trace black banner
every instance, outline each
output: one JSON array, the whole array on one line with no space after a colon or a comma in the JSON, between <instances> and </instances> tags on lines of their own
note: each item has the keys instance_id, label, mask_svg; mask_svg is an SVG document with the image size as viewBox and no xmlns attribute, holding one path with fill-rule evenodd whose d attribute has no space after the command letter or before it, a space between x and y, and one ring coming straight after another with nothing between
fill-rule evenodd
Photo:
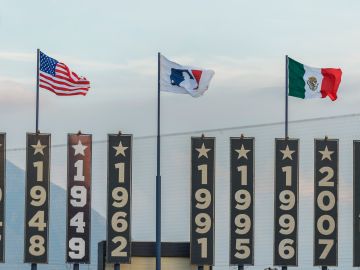
<instances>
[{"instance_id":1,"label":"black banner","mask_svg":"<svg viewBox=\"0 0 360 270\"><path fill-rule=\"evenodd\" d=\"M353 144L353 201L353 267L360 267L360 141L354 141Z\"/></svg>"},{"instance_id":2,"label":"black banner","mask_svg":"<svg viewBox=\"0 0 360 270\"><path fill-rule=\"evenodd\" d=\"M230 203L230 265L254 265L254 179L254 138L246 138L240 137L238 138L230 138L230 195Z\"/></svg>"},{"instance_id":3,"label":"black banner","mask_svg":"<svg viewBox=\"0 0 360 270\"><path fill-rule=\"evenodd\" d=\"M215 192L214 188L215 170L215 138L211 137L192 137L191 140L191 222L190 252L191 260L191 264L200 265L213 265L214 261L214 221L215 217L214 210L214 196Z\"/></svg>"},{"instance_id":4,"label":"black banner","mask_svg":"<svg viewBox=\"0 0 360 270\"><path fill-rule=\"evenodd\" d=\"M315 212L314 232L315 237L314 242L314 266L337 266L338 234L338 140L334 140L324 139L326 140L315 139L315 151L314 155L315 165L315 175L314 188L315 192L314 196Z\"/></svg>"},{"instance_id":5,"label":"black banner","mask_svg":"<svg viewBox=\"0 0 360 270\"><path fill-rule=\"evenodd\" d=\"M107 207L107 253L107 263L130 263L131 259L131 197L132 165L132 135L108 134L108 184Z\"/></svg>"},{"instance_id":6,"label":"black banner","mask_svg":"<svg viewBox=\"0 0 360 270\"><path fill-rule=\"evenodd\" d=\"M6 180L5 182L6 174L6 134L4 133L0 133L0 262L4 262L5 260L5 199L6 198L5 194Z\"/></svg>"},{"instance_id":7,"label":"black banner","mask_svg":"<svg viewBox=\"0 0 360 270\"><path fill-rule=\"evenodd\" d=\"M275 185L274 206L275 210L274 231L274 265L281 266L297 266L298 252L298 201L299 155L299 143L298 139L275 139Z\"/></svg>"},{"instance_id":8,"label":"black banner","mask_svg":"<svg viewBox=\"0 0 360 270\"><path fill-rule=\"evenodd\" d=\"M25 226L24 249L24 263L48 263L48 241L49 219L50 177L50 157L51 141L50 134L28 133L27 136L26 166L25 211Z\"/></svg>"},{"instance_id":9,"label":"black banner","mask_svg":"<svg viewBox=\"0 0 360 270\"><path fill-rule=\"evenodd\" d=\"M68 134L68 165L67 200L67 222L66 261L69 263L77 263L90 264L90 255L91 203L91 169L92 147L92 136L83 134Z\"/></svg>"}]
</instances>

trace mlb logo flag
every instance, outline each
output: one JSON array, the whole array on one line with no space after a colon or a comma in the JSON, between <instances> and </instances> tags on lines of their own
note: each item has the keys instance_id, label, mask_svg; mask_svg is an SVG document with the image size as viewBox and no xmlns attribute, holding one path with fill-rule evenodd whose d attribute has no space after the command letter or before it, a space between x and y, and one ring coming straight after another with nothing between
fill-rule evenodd
<instances>
[{"instance_id":1,"label":"mlb logo flag","mask_svg":"<svg viewBox=\"0 0 360 270\"><path fill-rule=\"evenodd\" d=\"M208 88L211 80L214 74L214 71L186 66L182 66L176 63L170 61L162 55L160 57L160 87L161 91L165 91L170 92L184 94L189 94L193 97L198 97L204 94L204 93Z\"/></svg>"}]
</instances>

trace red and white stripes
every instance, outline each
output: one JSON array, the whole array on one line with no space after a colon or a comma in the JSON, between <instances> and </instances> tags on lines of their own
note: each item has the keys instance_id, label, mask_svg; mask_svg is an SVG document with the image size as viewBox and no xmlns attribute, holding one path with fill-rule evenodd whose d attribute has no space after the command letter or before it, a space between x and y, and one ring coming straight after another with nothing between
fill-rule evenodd
<instances>
[{"instance_id":1,"label":"red and white stripes","mask_svg":"<svg viewBox=\"0 0 360 270\"><path fill-rule=\"evenodd\" d=\"M40 70L39 77L39 87L50 91L60 96L64 96L81 95L85 96L90 88L90 83L87 79L83 77L79 77L76 73L71 71L66 65L62 63L57 63L55 70L55 76L53 76Z\"/></svg>"}]
</instances>

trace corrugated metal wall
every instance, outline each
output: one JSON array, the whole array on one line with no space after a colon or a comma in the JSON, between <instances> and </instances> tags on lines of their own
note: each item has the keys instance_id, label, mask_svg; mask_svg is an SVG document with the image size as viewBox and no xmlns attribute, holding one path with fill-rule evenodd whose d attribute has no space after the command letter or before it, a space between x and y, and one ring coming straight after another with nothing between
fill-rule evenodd
<instances>
[{"instance_id":1,"label":"corrugated metal wall","mask_svg":"<svg viewBox=\"0 0 360 270\"><path fill-rule=\"evenodd\" d=\"M283 137L284 128L282 123L207 131L204 135L216 137L216 184L215 201L216 217L215 224L216 236L215 265L214 270L228 270L229 240L229 137L243 135L255 137L255 157L256 161L255 190L255 266L246 269L262 269L272 265L273 249L273 192L274 170L274 138ZM360 139L360 114L340 117L292 122L289 127L289 137L300 138L300 189L299 212L299 269L312 269L313 213L313 150L314 138L322 138L326 135L340 139L339 208L339 270L351 269L352 261L352 139ZM190 136L201 136L200 132L162 136L162 177L163 183L162 206L162 237L164 241L189 241L190 189ZM133 210L132 231L133 241L155 241L155 185L156 163L156 137L134 138L133 167ZM7 234L6 255L7 264L0 265L0 269L30 269L29 265L22 265L24 200L24 183L25 149L9 149L7 155L8 160L7 177L7 219L6 230ZM65 226L66 150L65 145L52 147L51 198L50 231L50 265L37 268L39 269L71 269L64 264L65 252ZM97 242L105 238L106 180L106 142L95 142L93 148L93 205L94 211L92 229L92 264L88 266L81 266L81 269L96 269L97 257ZM241 115L238 121L241 125Z\"/></svg>"}]
</instances>

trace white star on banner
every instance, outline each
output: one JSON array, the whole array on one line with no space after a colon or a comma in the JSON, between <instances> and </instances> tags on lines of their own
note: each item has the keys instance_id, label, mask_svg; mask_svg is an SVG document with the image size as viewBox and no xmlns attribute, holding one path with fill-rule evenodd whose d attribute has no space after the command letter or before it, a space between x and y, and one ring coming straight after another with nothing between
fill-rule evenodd
<instances>
[{"instance_id":1,"label":"white star on banner","mask_svg":"<svg viewBox=\"0 0 360 270\"><path fill-rule=\"evenodd\" d=\"M78 155L76 154L82 154L80 155L85 156L85 152L84 152L85 150L88 146L83 145L79 139L78 144L74 145L71 146L73 147L75 151L74 156Z\"/></svg>"},{"instance_id":2,"label":"white star on banner","mask_svg":"<svg viewBox=\"0 0 360 270\"><path fill-rule=\"evenodd\" d=\"M292 154L296 151L294 150L290 150L288 144L284 150L280 150L280 151L283 155L282 161L283 160L287 158L290 158L288 159L292 160Z\"/></svg>"},{"instance_id":3,"label":"white star on banner","mask_svg":"<svg viewBox=\"0 0 360 270\"><path fill-rule=\"evenodd\" d=\"M201 147L202 148L196 148L196 149L199 153L198 159L199 158L202 156L206 157L207 158L208 158L207 151L208 153L211 149L209 147L209 149L205 147L204 142Z\"/></svg>"},{"instance_id":4,"label":"white star on banner","mask_svg":"<svg viewBox=\"0 0 360 270\"><path fill-rule=\"evenodd\" d=\"M329 151L327 145L323 151L319 151L322 156L322 159L321 160L327 159L331 161L331 155L335 152L333 151Z\"/></svg>"},{"instance_id":5,"label":"white star on banner","mask_svg":"<svg viewBox=\"0 0 360 270\"><path fill-rule=\"evenodd\" d=\"M42 145L40 141L41 140L38 140L36 145L31 145L31 147L33 147L35 149L34 154L35 155L38 153L42 154L43 155L44 155L44 151L43 153L44 148L48 147L46 145Z\"/></svg>"},{"instance_id":6,"label":"white star on banner","mask_svg":"<svg viewBox=\"0 0 360 270\"><path fill-rule=\"evenodd\" d=\"M113 146L113 147L116 151L115 157L116 156L118 156L120 154L124 156L125 158L126 154L125 156L125 150L129 148L128 147L123 146L121 141L120 141L118 146Z\"/></svg>"},{"instance_id":7,"label":"white star on banner","mask_svg":"<svg viewBox=\"0 0 360 270\"><path fill-rule=\"evenodd\" d=\"M235 149L235 151L239 154L238 159L241 159L239 158L244 157L246 159L248 159L247 154L247 153L251 151L252 150L246 150L244 146L245 145L241 145L241 148L239 149Z\"/></svg>"}]
</instances>

